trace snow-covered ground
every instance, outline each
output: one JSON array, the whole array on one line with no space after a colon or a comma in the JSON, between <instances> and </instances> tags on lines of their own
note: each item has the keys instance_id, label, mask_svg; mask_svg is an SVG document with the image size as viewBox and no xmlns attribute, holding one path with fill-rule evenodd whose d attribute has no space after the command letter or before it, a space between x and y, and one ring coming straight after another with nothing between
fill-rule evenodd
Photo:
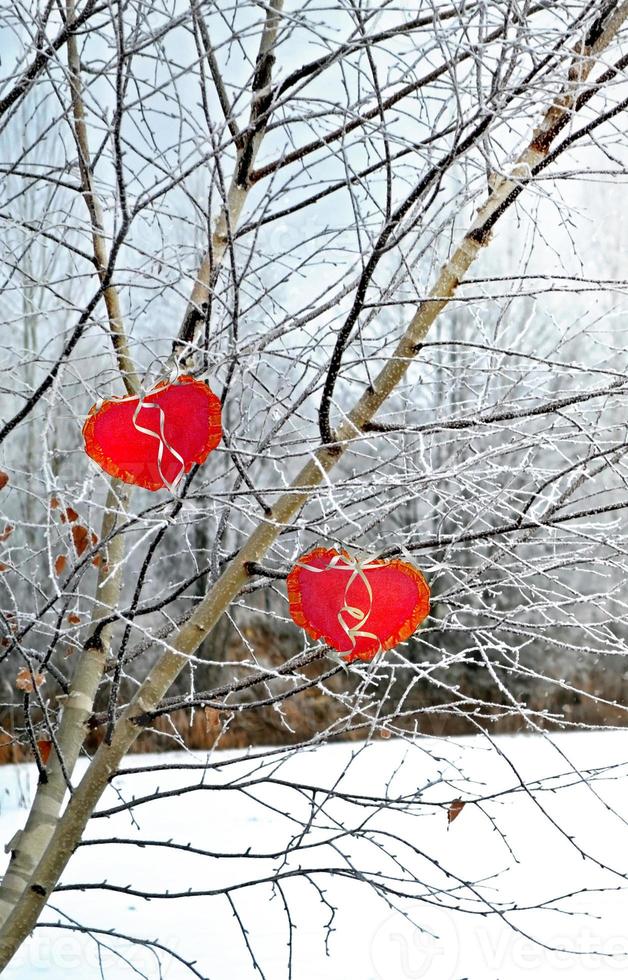
<instances>
[{"instance_id":1,"label":"snow-covered ground","mask_svg":"<svg viewBox=\"0 0 628 980\"><path fill-rule=\"evenodd\" d=\"M272 784L214 791L204 789L134 807L134 824L127 812L92 821L87 837L187 841L204 850L233 853L278 851L312 815L304 844L317 842L342 826L375 830L419 881L405 886L417 897L401 904L418 926L385 905L368 884L319 872L312 877L336 911L326 956L324 928L330 913L313 884L298 875L281 879L294 927L291 975L288 962L288 922L281 895L266 883L230 893L266 980L418 980L498 980L619 977L628 970L628 905L623 876L628 870L628 732L499 737L493 745L479 738L396 740L330 746L288 757L273 755ZM217 980L259 980L225 895L151 900L97 889L57 893L52 904L80 924L160 941L195 962L199 975ZM108 843L79 848L67 870L63 882L109 882L146 891L207 890L289 869L346 866L346 857L315 847L301 849L284 868L272 857L216 859L163 848ZM161 973L151 950L99 936L104 946L74 931L39 928L3 975L11 980L161 977L173 980L192 976L179 962L163 955ZM206 771L158 772L116 780L123 799L200 783L225 786L256 768L240 763ZM429 859L466 881L475 882L487 901L533 907L547 901L550 907L501 915L462 914L438 908L448 899L437 888L452 884ZM24 800L32 792L33 766L0 769L0 839L7 842L25 819ZM403 812L384 813L347 801L318 799L314 814L305 794L276 781L332 787L343 792L400 797L423 787L422 801ZM340 850L365 871L393 873L394 863L366 839L339 839ZM480 796L494 797L480 805L467 805L448 831L445 808L432 804ZM133 756L131 766L205 760L197 755ZM121 798L111 789L102 808L116 806ZM48 908L43 922L70 921ZM596 770L588 786L575 771ZM558 904L569 913L555 911L555 898L582 891ZM459 887L460 897L472 908L473 895ZM235 754L220 753L211 762L228 762ZM591 950L616 954L602 959Z\"/></svg>"}]
</instances>

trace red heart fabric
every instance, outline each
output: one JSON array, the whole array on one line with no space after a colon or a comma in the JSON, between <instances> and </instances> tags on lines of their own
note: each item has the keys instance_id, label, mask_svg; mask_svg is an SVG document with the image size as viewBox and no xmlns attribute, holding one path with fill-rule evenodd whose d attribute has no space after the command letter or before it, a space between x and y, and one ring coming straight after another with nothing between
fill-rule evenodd
<instances>
[{"instance_id":1,"label":"red heart fabric","mask_svg":"<svg viewBox=\"0 0 628 980\"><path fill-rule=\"evenodd\" d=\"M172 383L163 382L141 397L112 398L91 409L82 428L86 452L105 472L126 482L154 491L167 486L172 490L181 477L196 463L202 463L222 439L220 401L205 383L188 376L181 376Z\"/></svg>"},{"instance_id":2,"label":"red heart fabric","mask_svg":"<svg viewBox=\"0 0 628 980\"><path fill-rule=\"evenodd\" d=\"M357 560L343 550L316 548L300 558L287 577L291 618L314 639L322 639L339 652L346 654L343 659L348 663L358 660L369 661L378 653L390 649L409 637L429 612L430 590L422 574L409 563L398 560Z\"/></svg>"}]
</instances>

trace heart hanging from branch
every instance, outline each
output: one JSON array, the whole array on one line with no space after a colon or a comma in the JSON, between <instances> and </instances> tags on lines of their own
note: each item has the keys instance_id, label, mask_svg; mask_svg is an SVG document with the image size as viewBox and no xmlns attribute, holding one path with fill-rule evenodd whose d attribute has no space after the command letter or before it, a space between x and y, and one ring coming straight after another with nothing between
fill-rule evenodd
<instances>
[{"instance_id":1,"label":"heart hanging from branch","mask_svg":"<svg viewBox=\"0 0 628 980\"><path fill-rule=\"evenodd\" d=\"M287 582L291 618L314 639L322 639L342 654L347 664L357 660L370 661L379 653L392 648L412 635L429 611L430 590L422 574L411 564L397 559L387 560L368 557L360 559L343 550L316 548L300 558L289 574Z\"/></svg>"},{"instance_id":2,"label":"heart hanging from branch","mask_svg":"<svg viewBox=\"0 0 628 980\"><path fill-rule=\"evenodd\" d=\"M183 476L196 464L202 464L222 438L220 401L206 383L187 376L182 376L170 383L164 381L141 397L112 398L92 407L83 426L83 435L87 454L107 473L126 482L154 491L165 487L174 492Z\"/></svg>"}]
</instances>

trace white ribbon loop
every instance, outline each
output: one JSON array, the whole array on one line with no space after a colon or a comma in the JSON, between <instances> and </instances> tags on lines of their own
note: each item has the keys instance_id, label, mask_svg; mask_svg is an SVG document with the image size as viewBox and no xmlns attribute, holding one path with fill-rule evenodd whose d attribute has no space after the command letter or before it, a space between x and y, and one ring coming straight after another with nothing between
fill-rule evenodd
<instances>
[{"instance_id":1,"label":"white ribbon loop","mask_svg":"<svg viewBox=\"0 0 628 980\"><path fill-rule=\"evenodd\" d=\"M337 615L338 622L344 632L347 636L351 645L351 652L355 650L357 637L377 641L378 647L373 656L382 651L381 640L376 634L363 630L373 610L373 594L371 585L365 573L367 570L381 567L381 562L375 560L375 556L367 555L362 559L350 555L336 554L324 567L315 566L302 562L297 562L298 566L314 573L318 573L338 568L341 563L352 572L345 587L342 606ZM348 603L349 592L356 578L360 579L364 585L368 596L366 609ZM343 619L345 614L358 622L351 626Z\"/></svg>"},{"instance_id":2,"label":"white ribbon loop","mask_svg":"<svg viewBox=\"0 0 628 980\"><path fill-rule=\"evenodd\" d=\"M157 454L157 465L159 476L165 486L174 496L183 477L185 470L185 463L183 458L171 445L166 438L164 429L165 423L165 414L162 408L158 404L145 401L140 397L138 404L133 413L132 423L137 432L158 440L159 444ZM146 428L138 423L138 415L143 408L148 409L156 409L159 414L159 432ZM165 448L180 464L180 470L173 481L169 481L165 476L162 469L162 463Z\"/></svg>"}]
</instances>

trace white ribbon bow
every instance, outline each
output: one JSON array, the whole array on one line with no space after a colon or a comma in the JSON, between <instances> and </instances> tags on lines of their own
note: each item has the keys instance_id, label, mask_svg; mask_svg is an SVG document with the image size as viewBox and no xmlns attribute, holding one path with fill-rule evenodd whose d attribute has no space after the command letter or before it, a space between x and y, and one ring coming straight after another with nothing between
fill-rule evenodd
<instances>
[{"instance_id":1,"label":"white ribbon bow","mask_svg":"<svg viewBox=\"0 0 628 980\"><path fill-rule=\"evenodd\" d=\"M145 401L141 396L133 413L132 424L137 431L159 441L157 456L157 466L160 477L163 483L173 495L176 495L177 488L183 477L185 470L185 463L183 458L171 445L166 439L164 430L165 420L165 414L162 408L157 404ZM142 408L148 409L153 408L159 412L159 433L141 426L137 420L139 414ZM169 481L165 476L161 466L164 452L164 448L181 464L181 468L173 481Z\"/></svg>"},{"instance_id":2,"label":"white ribbon bow","mask_svg":"<svg viewBox=\"0 0 628 980\"><path fill-rule=\"evenodd\" d=\"M337 615L338 622L348 638L351 645L351 652L355 649L357 637L361 637L377 641L378 647L373 657L382 651L381 639L376 634L363 630L373 610L373 595L372 588L365 572L371 569L381 567L381 562L376 560L376 555L365 555L362 559L350 555L336 554L326 566L318 567L299 561L297 566L312 572L317 573L336 568L342 563L351 571L344 593L343 604ZM366 610L358 606L349 605L348 600L349 591L356 578L360 578L364 585L367 592L368 602ZM352 627L345 620L343 613L357 621Z\"/></svg>"}]
</instances>

